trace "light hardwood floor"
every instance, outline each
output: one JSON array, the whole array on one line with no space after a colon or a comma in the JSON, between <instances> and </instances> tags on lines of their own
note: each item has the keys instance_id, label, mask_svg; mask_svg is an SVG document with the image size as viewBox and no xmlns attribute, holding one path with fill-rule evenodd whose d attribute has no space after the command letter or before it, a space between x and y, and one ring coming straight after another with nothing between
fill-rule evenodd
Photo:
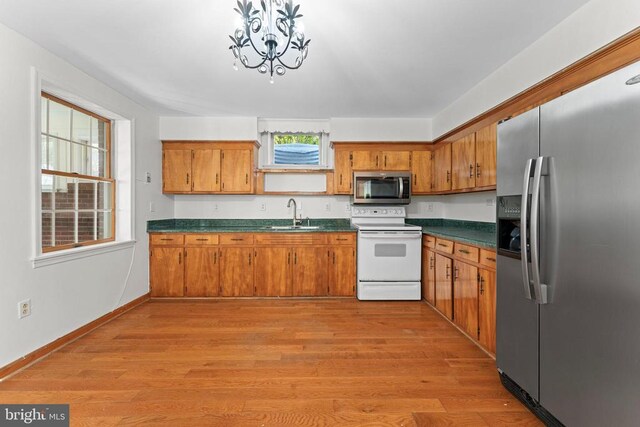
<instances>
[{"instance_id":1,"label":"light hardwood floor","mask_svg":"<svg viewBox=\"0 0 640 427\"><path fill-rule=\"evenodd\" d=\"M428 426L451 425L480 426L536 426L542 424L500 385L494 361L426 304L415 302L360 302L353 299L314 300L255 300L151 301L140 306L74 342L0 384L0 403L71 403L71 425L236 426Z\"/></svg>"}]
</instances>

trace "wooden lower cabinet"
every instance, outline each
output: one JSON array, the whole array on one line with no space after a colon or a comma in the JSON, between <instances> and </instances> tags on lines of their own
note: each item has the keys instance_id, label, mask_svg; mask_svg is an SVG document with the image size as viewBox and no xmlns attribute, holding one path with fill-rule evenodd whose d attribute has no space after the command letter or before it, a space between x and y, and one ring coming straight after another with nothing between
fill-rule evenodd
<instances>
[{"instance_id":1,"label":"wooden lower cabinet","mask_svg":"<svg viewBox=\"0 0 640 427\"><path fill-rule=\"evenodd\" d=\"M452 259L436 253L435 258L435 307L444 315L451 320L453 319L453 303L452 280Z\"/></svg>"},{"instance_id":2,"label":"wooden lower cabinet","mask_svg":"<svg viewBox=\"0 0 640 427\"><path fill-rule=\"evenodd\" d=\"M183 267L184 249L181 247L154 247L151 252L150 261L150 279L151 287L150 292L152 297L160 296L173 297L184 296L184 265Z\"/></svg>"},{"instance_id":3,"label":"wooden lower cabinet","mask_svg":"<svg viewBox=\"0 0 640 427\"><path fill-rule=\"evenodd\" d=\"M335 296L355 296L356 261L355 252L355 247L349 246L344 247L337 247L331 248L329 258L329 268L328 295Z\"/></svg>"},{"instance_id":4,"label":"wooden lower cabinet","mask_svg":"<svg viewBox=\"0 0 640 427\"><path fill-rule=\"evenodd\" d=\"M292 278L291 265L292 250L287 247L259 247L254 250L255 261L254 270L254 296L263 296L267 297L278 296L292 296Z\"/></svg>"},{"instance_id":5,"label":"wooden lower cabinet","mask_svg":"<svg viewBox=\"0 0 640 427\"><path fill-rule=\"evenodd\" d=\"M491 352L495 354L496 348L496 272L480 268L479 273L480 286L479 293L479 314L478 318L479 326L479 335L478 339L481 345Z\"/></svg>"},{"instance_id":6,"label":"wooden lower cabinet","mask_svg":"<svg viewBox=\"0 0 640 427\"><path fill-rule=\"evenodd\" d=\"M422 298L432 305L435 305L435 265L435 253L426 247L423 247L422 286Z\"/></svg>"},{"instance_id":7,"label":"wooden lower cabinet","mask_svg":"<svg viewBox=\"0 0 640 427\"><path fill-rule=\"evenodd\" d=\"M220 295L237 297L244 296L254 296L254 278L253 265L254 249L251 247L224 247L219 250L220 268Z\"/></svg>"},{"instance_id":8,"label":"wooden lower cabinet","mask_svg":"<svg viewBox=\"0 0 640 427\"><path fill-rule=\"evenodd\" d=\"M190 297L203 297L218 296L220 288L219 283L219 272L218 251L218 247L187 247L185 250L185 272L184 295Z\"/></svg>"},{"instance_id":9,"label":"wooden lower cabinet","mask_svg":"<svg viewBox=\"0 0 640 427\"><path fill-rule=\"evenodd\" d=\"M470 336L477 340L478 336L478 268L472 265L458 261L454 261L454 278L453 282L454 306L454 322L464 331Z\"/></svg>"},{"instance_id":10,"label":"wooden lower cabinet","mask_svg":"<svg viewBox=\"0 0 640 427\"><path fill-rule=\"evenodd\" d=\"M292 287L293 289L292 296L318 296L327 295L327 278L328 260L330 251L328 247L307 247L302 246L293 248L293 255L294 261Z\"/></svg>"}]
</instances>

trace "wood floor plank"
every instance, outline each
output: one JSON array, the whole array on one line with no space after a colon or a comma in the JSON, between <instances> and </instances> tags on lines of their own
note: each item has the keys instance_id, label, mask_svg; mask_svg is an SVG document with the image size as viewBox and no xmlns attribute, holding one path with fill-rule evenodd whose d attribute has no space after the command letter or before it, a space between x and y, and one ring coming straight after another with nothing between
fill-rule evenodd
<instances>
[{"instance_id":1,"label":"wood floor plank","mask_svg":"<svg viewBox=\"0 0 640 427\"><path fill-rule=\"evenodd\" d=\"M150 301L128 312L1 383L0 401L4 403L71 403L72 426L107 425L194 426L397 426L450 425L540 426L538 420L502 387L496 371L495 361L428 306L420 302L363 302L354 299L242 300Z\"/></svg>"}]
</instances>

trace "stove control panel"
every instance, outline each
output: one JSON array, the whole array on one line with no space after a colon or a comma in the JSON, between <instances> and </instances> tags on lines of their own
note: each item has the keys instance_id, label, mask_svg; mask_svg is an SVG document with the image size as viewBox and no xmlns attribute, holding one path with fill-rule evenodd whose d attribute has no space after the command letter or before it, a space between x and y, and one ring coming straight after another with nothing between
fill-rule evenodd
<instances>
[{"instance_id":1,"label":"stove control panel","mask_svg":"<svg viewBox=\"0 0 640 427\"><path fill-rule=\"evenodd\" d=\"M351 213L352 217L363 218L374 218L378 217L389 218L406 218L406 212L405 207L392 206L386 207L372 207L352 206Z\"/></svg>"}]
</instances>

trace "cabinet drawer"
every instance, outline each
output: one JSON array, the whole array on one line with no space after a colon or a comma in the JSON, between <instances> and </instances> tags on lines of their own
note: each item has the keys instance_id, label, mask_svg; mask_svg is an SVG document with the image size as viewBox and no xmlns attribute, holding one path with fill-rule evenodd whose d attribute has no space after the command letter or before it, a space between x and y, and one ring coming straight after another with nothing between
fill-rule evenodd
<instances>
[{"instance_id":1,"label":"cabinet drawer","mask_svg":"<svg viewBox=\"0 0 640 427\"><path fill-rule=\"evenodd\" d=\"M478 262L479 252L479 248L459 243L455 243L455 255L460 258L475 262Z\"/></svg>"},{"instance_id":2,"label":"cabinet drawer","mask_svg":"<svg viewBox=\"0 0 640 427\"><path fill-rule=\"evenodd\" d=\"M262 233L255 235L255 241L257 245L271 245L286 246L309 245L327 245L327 236L323 233Z\"/></svg>"},{"instance_id":3,"label":"cabinet drawer","mask_svg":"<svg viewBox=\"0 0 640 427\"><path fill-rule=\"evenodd\" d=\"M219 243L222 245L253 245L254 241L254 237L253 234L243 233L231 233L227 234L221 234L219 238Z\"/></svg>"},{"instance_id":4,"label":"cabinet drawer","mask_svg":"<svg viewBox=\"0 0 640 427\"><path fill-rule=\"evenodd\" d=\"M195 234L191 235L185 235L185 244L190 246L213 245L218 245L219 241L219 236L210 234Z\"/></svg>"},{"instance_id":5,"label":"cabinet drawer","mask_svg":"<svg viewBox=\"0 0 640 427\"><path fill-rule=\"evenodd\" d=\"M435 249L444 252L451 254L453 254L454 244L452 241L447 240L439 238L436 238Z\"/></svg>"},{"instance_id":6,"label":"cabinet drawer","mask_svg":"<svg viewBox=\"0 0 640 427\"><path fill-rule=\"evenodd\" d=\"M496 269L496 253L492 251L481 249L480 252L480 264Z\"/></svg>"},{"instance_id":7,"label":"cabinet drawer","mask_svg":"<svg viewBox=\"0 0 640 427\"><path fill-rule=\"evenodd\" d=\"M342 234L331 234L328 236L329 244L336 245L354 245L356 241L356 237L355 233L344 233Z\"/></svg>"},{"instance_id":8,"label":"cabinet drawer","mask_svg":"<svg viewBox=\"0 0 640 427\"><path fill-rule=\"evenodd\" d=\"M433 249L435 248L436 244L436 239L434 236L426 235L425 235L423 239L423 246Z\"/></svg>"},{"instance_id":9,"label":"cabinet drawer","mask_svg":"<svg viewBox=\"0 0 640 427\"><path fill-rule=\"evenodd\" d=\"M172 234L166 233L168 234L153 234L150 236L152 245L183 245L184 241L184 235L180 234Z\"/></svg>"}]
</instances>

